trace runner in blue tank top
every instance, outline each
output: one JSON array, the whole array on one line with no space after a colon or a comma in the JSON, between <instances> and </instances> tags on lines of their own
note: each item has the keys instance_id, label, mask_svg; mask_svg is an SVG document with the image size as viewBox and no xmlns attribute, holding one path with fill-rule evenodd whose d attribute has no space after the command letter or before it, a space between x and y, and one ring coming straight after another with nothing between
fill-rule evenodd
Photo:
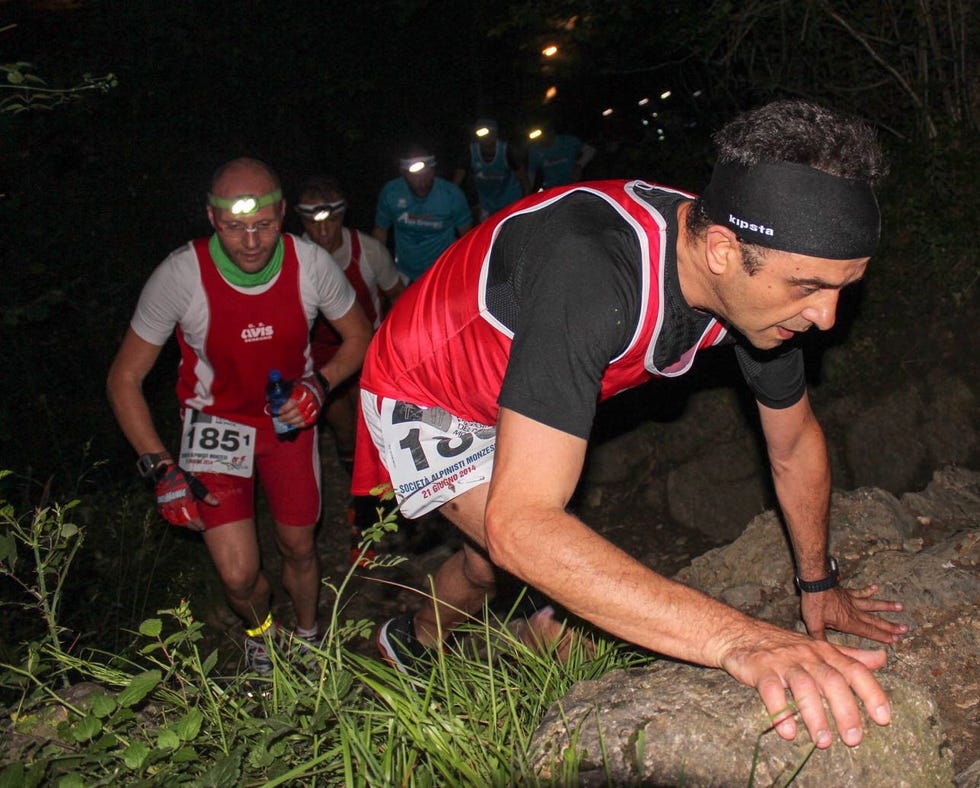
<instances>
[{"instance_id":1,"label":"runner in blue tank top","mask_svg":"<svg viewBox=\"0 0 980 788\"><path fill-rule=\"evenodd\" d=\"M490 119L480 119L473 127L473 139L468 147L466 160L460 162L453 179L455 185L462 187L468 174L472 174L474 186L478 200L478 220L482 221L528 193L530 188L524 163L507 141L499 139L497 121Z\"/></svg>"}]
</instances>

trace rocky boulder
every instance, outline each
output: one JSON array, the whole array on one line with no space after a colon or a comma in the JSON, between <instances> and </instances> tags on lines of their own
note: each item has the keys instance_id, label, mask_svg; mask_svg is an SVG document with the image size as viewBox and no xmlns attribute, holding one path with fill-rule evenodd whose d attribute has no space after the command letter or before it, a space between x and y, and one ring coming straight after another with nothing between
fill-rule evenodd
<instances>
[{"instance_id":1,"label":"rocky boulder","mask_svg":"<svg viewBox=\"0 0 980 788\"><path fill-rule=\"evenodd\" d=\"M632 430L591 445L583 483L583 499L595 507L615 492L699 532L719 542L733 541L741 532L741 526L775 503L754 405L731 388L705 388L688 393L671 382L656 381L624 401L610 400L606 412L635 409L645 399L679 399L678 413L669 413L660 420L646 420ZM960 378L938 372L900 389L884 391L876 397L854 394L823 403L819 389L811 392L814 408L827 435L835 484L845 488L876 487L895 495L923 484L934 467L975 462L980 454L980 408L973 390Z\"/></svg>"},{"instance_id":2,"label":"rocky boulder","mask_svg":"<svg viewBox=\"0 0 980 788\"><path fill-rule=\"evenodd\" d=\"M952 467L937 472L926 490L899 498L874 487L833 495L831 548L842 564L846 584L859 587L878 582L884 597L902 599L906 608L899 618L912 626L910 634L889 651L889 663L878 675L893 701L893 724L883 729L866 720L866 740L854 749L837 742L826 751L813 751L804 732L790 743L769 732L765 711L754 690L743 687L722 672L662 660L647 668L619 672L577 686L551 709L534 736L535 766L543 777L558 775L562 760L577 759L583 784L622 784L712 786L784 783L794 777L800 786L980 786L980 622L976 614L980 600L980 473ZM794 589L791 553L778 517L769 511L754 519L734 544L705 553L676 577L754 616L802 631ZM836 642L871 647L877 645L857 638L832 635Z\"/></svg>"}]
</instances>

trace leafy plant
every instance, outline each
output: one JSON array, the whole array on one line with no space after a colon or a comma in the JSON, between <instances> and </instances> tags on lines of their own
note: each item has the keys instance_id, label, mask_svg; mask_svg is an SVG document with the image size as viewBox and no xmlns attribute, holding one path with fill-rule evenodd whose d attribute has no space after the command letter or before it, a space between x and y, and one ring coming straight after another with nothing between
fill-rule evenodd
<instances>
[{"instance_id":1,"label":"leafy plant","mask_svg":"<svg viewBox=\"0 0 980 788\"><path fill-rule=\"evenodd\" d=\"M204 625L194 619L187 600L140 623L133 648L124 653L62 647L68 634L58 623L62 588L85 531L65 517L81 505L73 500L70 505L46 507L22 519L3 501L3 571L31 600L50 627L20 662L0 665L3 684L24 690L10 710L6 754L0 768L0 785L124 783L236 785L240 784L429 785L442 783L507 784L517 775L535 781L528 770L530 738L545 710L576 681L649 658L608 640L581 638L561 661L548 649L528 647L507 614L498 618L488 611L462 628L448 653L436 655L430 669L411 678L382 663L359 654L350 647L372 633L371 621L341 621L342 599L353 571L336 588L332 619L319 647L281 635L268 643L275 667L271 676L222 675L217 651L203 652ZM396 527L393 513L365 532L363 552ZM45 582L18 557L26 544ZM376 567L389 566L399 558L387 556L374 559Z\"/></svg>"},{"instance_id":2,"label":"leafy plant","mask_svg":"<svg viewBox=\"0 0 980 788\"><path fill-rule=\"evenodd\" d=\"M94 92L105 93L118 86L118 80L112 72L100 77L85 73L79 83L70 87L51 87L35 73L33 64L25 61L0 64L0 90L5 97L0 100L0 114L9 114L14 115L29 111L50 110L59 105L80 99L84 94Z\"/></svg>"},{"instance_id":3,"label":"leafy plant","mask_svg":"<svg viewBox=\"0 0 980 788\"><path fill-rule=\"evenodd\" d=\"M69 513L79 505L77 498L64 505L41 506L24 516L18 516L9 502L3 501L0 507L0 576L6 578L21 591L19 598L7 601L0 600L0 607L13 607L36 612L43 623L43 634L28 645L25 667L15 673L34 679L33 667L42 664L38 658L39 650L48 649L55 653L61 653L66 632L59 622L59 611L63 588L73 561L83 542L83 530L68 519ZM2 470L0 479L10 475L10 471Z\"/></svg>"}]
</instances>

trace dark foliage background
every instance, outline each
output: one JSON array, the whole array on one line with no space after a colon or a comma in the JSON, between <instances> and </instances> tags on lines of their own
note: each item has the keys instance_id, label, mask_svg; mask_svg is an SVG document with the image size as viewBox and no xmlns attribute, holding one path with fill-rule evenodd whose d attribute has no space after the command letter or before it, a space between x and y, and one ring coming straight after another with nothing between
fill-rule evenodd
<instances>
[{"instance_id":1,"label":"dark foliage background","mask_svg":"<svg viewBox=\"0 0 980 788\"><path fill-rule=\"evenodd\" d=\"M132 458L104 402L104 376L146 276L170 250L208 230L202 200L214 167L244 153L266 159L280 170L289 195L311 170L336 173L351 191L351 223L369 229L378 189L395 174L397 151L410 141L433 148L447 177L464 148L468 124L479 115L496 116L505 136L520 139L531 123L545 120L594 142L599 151L589 177L641 177L697 191L711 170L709 134L737 111L775 97L805 96L862 114L878 126L893 161L893 176L882 192L886 245L861 298L866 327L884 363L897 316L913 312L929 325L967 313L976 300L976 259L966 237L976 217L977 15L967 0L754 1L490 2L459 0L397 0L350 3L253 0L157 3L116 0L0 1L0 63L31 62L49 85L74 85L85 74L115 73L119 87L44 111L0 114L0 297L3 374L0 378L0 465L18 472L4 482L6 495L36 500L46 479L68 490L93 460L109 460L88 476L89 489L132 483ZM146 385L162 427L172 403L173 365L165 357ZM550 40L561 46L553 61L539 53ZM543 103L544 89L557 86L558 99ZM863 371L874 376L874 356Z\"/></svg>"}]
</instances>

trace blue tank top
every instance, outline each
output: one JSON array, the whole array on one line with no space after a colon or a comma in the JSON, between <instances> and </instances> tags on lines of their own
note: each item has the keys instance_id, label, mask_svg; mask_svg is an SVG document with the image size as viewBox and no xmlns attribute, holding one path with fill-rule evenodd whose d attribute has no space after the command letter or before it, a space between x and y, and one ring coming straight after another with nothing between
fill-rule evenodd
<instances>
[{"instance_id":1,"label":"blue tank top","mask_svg":"<svg viewBox=\"0 0 980 788\"><path fill-rule=\"evenodd\" d=\"M507 161L507 142L498 140L493 159L488 163L481 154L479 143L475 141L470 144L471 166L480 206L490 215L512 203L522 196L519 182L515 173Z\"/></svg>"}]
</instances>

